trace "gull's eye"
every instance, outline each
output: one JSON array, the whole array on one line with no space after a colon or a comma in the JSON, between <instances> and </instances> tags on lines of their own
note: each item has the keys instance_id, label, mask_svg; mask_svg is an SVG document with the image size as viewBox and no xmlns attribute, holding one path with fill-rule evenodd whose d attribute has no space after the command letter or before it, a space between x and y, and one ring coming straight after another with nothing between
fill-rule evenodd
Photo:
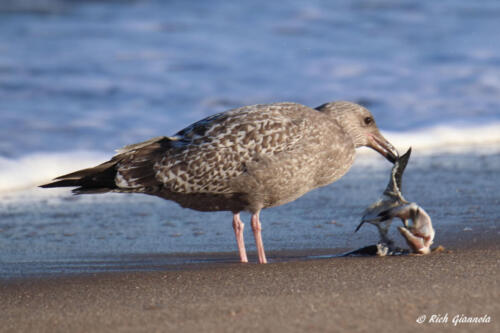
<instances>
[{"instance_id":1,"label":"gull's eye","mask_svg":"<svg viewBox=\"0 0 500 333\"><path fill-rule=\"evenodd\" d=\"M366 117L364 120L365 125L371 125L373 122L373 118L369 117Z\"/></svg>"}]
</instances>

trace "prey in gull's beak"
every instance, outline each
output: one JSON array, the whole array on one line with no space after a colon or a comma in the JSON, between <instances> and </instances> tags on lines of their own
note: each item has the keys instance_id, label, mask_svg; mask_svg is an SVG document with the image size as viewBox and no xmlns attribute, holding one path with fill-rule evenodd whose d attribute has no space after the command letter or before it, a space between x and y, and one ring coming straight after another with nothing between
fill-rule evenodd
<instances>
[{"instance_id":1,"label":"prey in gull's beak","mask_svg":"<svg viewBox=\"0 0 500 333\"><path fill-rule=\"evenodd\" d=\"M394 147L389 141L385 139L379 131L374 132L376 133L370 133L368 137L368 146L379 152L382 155L389 161L394 164L397 159L398 159L399 155L397 151Z\"/></svg>"},{"instance_id":2,"label":"prey in gull's beak","mask_svg":"<svg viewBox=\"0 0 500 333\"><path fill-rule=\"evenodd\" d=\"M401 207L390 212L396 217L401 218L405 226L403 227L398 227L398 230L415 253L422 254L429 254L431 251L430 246L432 245L435 234L430 217L425 211L425 210L414 203L409 204ZM406 222L410 219L413 223L410 225Z\"/></svg>"},{"instance_id":3,"label":"prey in gull's beak","mask_svg":"<svg viewBox=\"0 0 500 333\"><path fill-rule=\"evenodd\" d=\"M364 211L361 222L356 229L356 231L366 222L373 224L378 228L382 242L392 247L393 243L388 237L388 232L393 218L400 218L404 226L397 228L414 253L423 254L427 254L431 252L430 247L432 244L435 234L430 217L424 209L415 203L408 202L403 196L401 191L403 174L410 157L411 151L411 147L405 154L397 158L391 171L391 176L388 184L381 197L373 204ZM411 219L411 223L407 222Z\"/></svg>"},{"instance_id":4,"label":"prey in gull's beak","mask_svg":"<svg viewBox=\"0 0 500 333\"><path fill-rule=\"evenodd\" d=\"M414 253L421 254L427 254L431 253L430 247L433 243L435 232L433 228L431 218L424 209L415 203L408 203L387 210L379 214L381 221L391 220L393 218L400 218L404 226L398 228L398 230ZM407 222L411 219L411 223Z\"/></svg>"}]
</instances>

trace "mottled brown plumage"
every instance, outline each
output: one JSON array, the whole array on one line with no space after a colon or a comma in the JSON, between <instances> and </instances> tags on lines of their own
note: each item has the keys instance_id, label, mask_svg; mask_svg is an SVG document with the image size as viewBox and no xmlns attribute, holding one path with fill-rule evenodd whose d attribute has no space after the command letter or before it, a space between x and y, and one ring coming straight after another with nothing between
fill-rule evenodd
<instances>
[{"instance_id":1,"label":"mottled brown plumage","mask_svg":"<svg viewBox=\"0 0 500 333\"><path fill-rule=\"evenodd\" d=\"M111 160L93 168L83 170L57 178L54 182L42 187L77 186L74 193L127 192L147 193L177 202L184 207L202 211L231 211L236 215L233 224L235 231L241 222L237 214L245 209L256 216L255 222L254 233L259 229L258 215L261 209L280 205L294 200L312 189L329 184L344 175L353 163L356 147L371 146L393 161L396 151L380 134L369 111L359 105L348 102L334 102L325 104L315 109L295 103L281 103L248 106L220 113L201 120L182 130L171 137L160 137L122 148ZM247 257L240 252L242 262ZM260 262L266 262L261 256L259 251Z\"/></svg>"}]
</instances>

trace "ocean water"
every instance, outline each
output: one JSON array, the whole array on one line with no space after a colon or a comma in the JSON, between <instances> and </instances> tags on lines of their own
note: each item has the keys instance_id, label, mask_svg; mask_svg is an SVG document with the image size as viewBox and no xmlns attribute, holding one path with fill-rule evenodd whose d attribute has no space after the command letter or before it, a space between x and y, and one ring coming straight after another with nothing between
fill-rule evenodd
<instances>
[{"instance_id":1,"label":"ocean water","mask_svg":"<svg viewBox=\"0 0 500 333\"><path fill-rule=\"evenodd\" d=\"M0 192L29 187L64 172L98 162L112 155L118 147L160 135L168 135L201 118L220 111L244 105L282 101L294 101L315 107L327 101L343 99L360 102L370 108L382 129L401 150L409 146L419 149L500 142L500 44L492 31L500 31L500 3L496 1L402 1L398 0L290 1L279 3L260 1L229 4L225 1L106 1L24 0L0 2Z\"/></svg>"},{"instance_id":2,"label":"ocean water","mask_svg":"<svg viewBox=\"0 0 500 333\"><path fill-rule=\"evenodd\" d=\"M113 155L116 148L156 136L169 135L204 116L243 105L291 100L311 106L338 99L357 101L372 110L383 133L401 150L412 145L416 170L438 173L464 171L460 183L472 177L498 190L498 180L483 172L477 160L484 160L490 171L496 173L500 143L500 43L495 33L500 30L500 3L496 1L438 1L362 0L269 2L185 1L150 1L0 0L0 262L15 264L67 260L136 254L234 251L227 213L205 214L181 209L172 203L141 195L113 195L72 197L67 190L38 190L34 187L60 174L100 163ZM269 249L314 248L351 248L362 244L367 238L349 235L363 207L375 199L384 188L390 166L373 153L363 149L360 160L345 179L282 208L270 210L264 217L283 228L273 228L273 240L264 238ZM410 191L420 191L425 202L425 190L410 182ZM332 207L317 205L318 196ZM491 189L492 203L499 196ZM412 182L422 185L409 171ZM331 233L342 235L332 242ZM331 220L344 220L339 227Z\"/></svg>"}]
</instances>

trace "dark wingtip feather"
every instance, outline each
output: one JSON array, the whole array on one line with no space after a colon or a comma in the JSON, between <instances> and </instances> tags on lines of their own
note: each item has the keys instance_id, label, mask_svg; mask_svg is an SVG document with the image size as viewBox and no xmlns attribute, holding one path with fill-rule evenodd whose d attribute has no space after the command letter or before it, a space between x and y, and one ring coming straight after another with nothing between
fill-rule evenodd
<instances>
[{"instance_id":1,"label":"dark wingtip feather","mask_svg":"<svg viewBox=\"0 0 500 333\"><path fill-rule=\"evenodd\" d=\"M117 173L117 163L123 162L129 166L122 173L140 181L142 186L157 186L157 182L154 173L153 164L159 153L170 147L173 141L177 141L178 137L159 137L143 142L127 146L123 148L110 160L94 167L80 170L57 177L50 183L41 185L42 188L65 187L77 187L72 193L79 194L102 193L115 190L118 188L115 182L115 178Z\"/></svg>"},{"instance_id":2,"label":"dark wingtip feather","mask_svg":"<svg viewBox=\"0 0 500 333\"><path fill-rule=\"evenodd\" d=\"M55 178L52 182L38 186L44 188L67 187L79 187L72 192L76 194L91 193L100 193L107 192L117 187L114 180L116 174L115 165L116 165L116 161L111 160L95 167L81 170Z\"/></svg>"}]
</instances>

